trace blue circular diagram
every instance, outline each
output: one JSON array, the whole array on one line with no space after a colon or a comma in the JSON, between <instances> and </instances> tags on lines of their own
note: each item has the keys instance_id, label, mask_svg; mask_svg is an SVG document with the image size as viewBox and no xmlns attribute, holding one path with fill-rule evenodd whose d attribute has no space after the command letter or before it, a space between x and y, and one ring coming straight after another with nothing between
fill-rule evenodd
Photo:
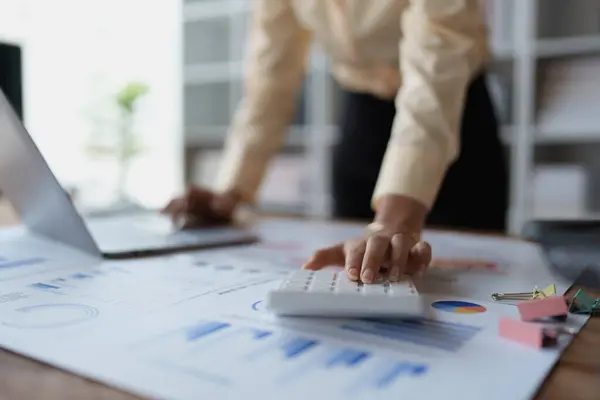
<instances>
[{"instance_id":1,"label":"blue circular diagram","mask_svg":"<svg viewBox=\"0 0 600 400\"><path fill-rule=\"evenodd\" d=\"M264 301L260 300L252 304L252 308L255 312L256 311L262 312L264 307L263 302Z\"/></svg>"},{"instance_id":2,"label":"blue circular diagram","mask_svg":"<svg viewBox=\"0 0 600 400\"><path fill-rule=\"evenodd\" d=\"M36 329L59 328L74 325L96 318L100 312L95 308L90 306L79 304L46 304L42 305L27 306L15 309L13 313L8 315L2 319L2 325L18 329Z\"/></svg>"}]
</instances>

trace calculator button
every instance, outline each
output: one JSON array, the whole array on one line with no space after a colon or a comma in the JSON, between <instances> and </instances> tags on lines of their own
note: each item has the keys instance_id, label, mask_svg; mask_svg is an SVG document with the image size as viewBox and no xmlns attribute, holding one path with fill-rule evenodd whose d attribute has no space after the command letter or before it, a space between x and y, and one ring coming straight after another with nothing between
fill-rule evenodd
<instances>
[{"instance_id":1,"label":"calculator button","mask_svg":"<svg viewBox=\"0 0 600 400\"><path fill-rule=\"evenodd\" d=\"M379 275L371 285L377 285L386 284L384 283L388 282L387 278L380 276Z\"/></svg>"},{"instance_id":2,"label":"calculator button","mask_svg":"<svg viewBox=\"0 0 600 400\"><path fill-rule=\"evenodd\" d=\"M306 290L306 286L308 286L303 282L286 282L283 288L286 290L298 291L302 291Z\"/></svg>"},{"instance_id":3,"label":"calculator button","mask_svg":"<svg viewBox=\"0 0 600 400\"><path fill-rule=\"evenodd\" d=\"M311 287L331 287L333 283L331 280L325 280L321 281L317 280L313 280L310 284Z\"/></svg>"},{"instance_id":4,"label":"calculator button","mask_svg":"<svg viewBox=\"0 0 600 400\"><path fill-rule=\"evenodd\" d=\"M385 285L379 284L369 284L363 286L363 293L367 295L385 295L387 294Z\"/></svg>"},{"instance_id":5,"label":"calculator button","mask_svg":"<svg viewBox=\"0 0 600 400\"><path fill-rule=\"evenodd\" d=\"M304 279L306 278L301 279L295 278L291 278L293 279L288 279L287 282L291 284L302 285L310 284L311 280L309 279Z\"/></svg>"},{"instance_id":6,"label":"calculator button","mask_svg":"<svg viewBox=\"0 0 600 400\"><path fill-rule=\"evenodd\" d=\"M339 283L348 283L356 285L357 283L357 282L350 280L345 272L341 272L337 274L336 281Z\"/></svg>"},{"instance_id":7,"label":"calculator button","mask_svg":"<svg viewBox=\"0 0 600 400\"><path fill-rule=\"evenodd\" d=\"M310 291L313 292L330 292L332 288L332 286L330 285L318 284L314 284L310 287Z\"/></svg>"},{"instance_id":8,"label":"calculator button","mask_svg":"<svg viewBox=\"0 0 600 400\"><path fill-rule=\"evenodd\" d=\"M330 282L336 279L337 272L331 271L318 271L314 273L314 278L316 281L325 282Z\"/></svg>"},{"instance_id":9,"label":"calculator button","mask_svg":"<svg viewBox=\"0 0 600 400\"><path fill-rule=\"evenodd\" d=\"M294 274L289 275L287 279L290 280L304 280L309 279L313 276L314 272L312 271L303 270L299 270L299 271L292 273Z\"/></svg>"},{"instance_id":10,"label":"calculator button","mask_svg":"<svg viewBox=\"0 0 600 400\"><path fill-rule=\"evenodd\" d=\"M409 284L405 282L401 283L393 283L389 285L389 289L388 290L390 295L397 296L404 296L413 294L414 292Z\"/></svg>"},{"instance_id":11,"label":"calculator button","mask_svg":"<svg viewBox=\"0 0 600 400\"><path fill-rule=\"evenodd\" d=\"M360 293L361 291L360 287L356 284L352 285L337 285L335 289L336 294L337 293Z\"/></svg>"},{"instance_id":12,"label":"calculator button","mask_svg":"<svg viewBox=\"0 0 600 400\"><path fill-rule=\"evenodd\" d=\"M356 289L358 285L357 282L354 282L347 279L342 279L344 280L337 280L339 281L335 282L335 286L341 288L351 288Z\"/></svg>"}]
</instances>

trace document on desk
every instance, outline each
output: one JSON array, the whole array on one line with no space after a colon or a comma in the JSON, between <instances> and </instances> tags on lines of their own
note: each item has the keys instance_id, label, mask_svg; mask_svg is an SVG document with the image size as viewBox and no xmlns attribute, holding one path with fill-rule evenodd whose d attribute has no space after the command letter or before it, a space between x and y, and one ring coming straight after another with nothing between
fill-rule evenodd
<instances>
[{"instance_id":1,"label":"document on desk","mask_svg":"<svg viewBox=\"0 0 600 400\"><path fill-rule=\"evenodd\" d=\"M557 360L561 348L538 351L498 338L497 329L499 316L518 316L514 306L490 302L489 293L497 291L515 291L517 285L544 285L553 278L534 246L509 240L445 234L427 233L436 257L456 261L450 271L434 271L425 286L431 314L424 321L365 320L298 318L275 318L262 303L269 289L276 287L283 276L300 265L314 249L362 233L358 228L315 223L279 221L263 224L261 244L140 260L110 262L58 260L60 253L53 252L54 269L31 269L27 262L18 267L15 247L0 252L1 261L21 272L0 283L0 345L67 370L147 397L165 399L238 398L251 390L265 399L337 398L380 399L401 396L405 398L518 399L531 397ZM576 332L581 327L586 317L570 316L567 325ZM43 246L32 250L31 257L45 258ZM20 258L28 248L20 246Z\"/></svg>"}]
</instances>

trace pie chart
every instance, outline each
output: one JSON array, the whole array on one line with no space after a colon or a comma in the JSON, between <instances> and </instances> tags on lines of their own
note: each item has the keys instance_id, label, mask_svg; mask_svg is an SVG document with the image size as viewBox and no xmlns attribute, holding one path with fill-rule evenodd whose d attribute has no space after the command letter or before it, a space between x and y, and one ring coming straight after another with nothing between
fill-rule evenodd
<instances>
[{"instance_id":1,"label":"pie chart","mask_svg":"<svg viewBox=\"0 0 600 400\"><path fill-rule=\"evenodd\" d=\"M475 303L460 301L438 301L431 304L433 308L442 311L455 313L462 314L469 314L482 313L486 311L485 307Z\"/></svg>"},{"instance_id":2,"label":"pie chart","mask_svg":"<svg viewBox=\"0 0 600 400\"><path fill-rule=\"evenodd\" d=\"M13 313L9 313L0 322L0 326L5 326L20 329L36 329L57 328L69 326L81 323L96 318L100 312L95 308L90 306L79 304L43 304L39 305L28 306L15 309Z\"/></svg>"}]
</instances>

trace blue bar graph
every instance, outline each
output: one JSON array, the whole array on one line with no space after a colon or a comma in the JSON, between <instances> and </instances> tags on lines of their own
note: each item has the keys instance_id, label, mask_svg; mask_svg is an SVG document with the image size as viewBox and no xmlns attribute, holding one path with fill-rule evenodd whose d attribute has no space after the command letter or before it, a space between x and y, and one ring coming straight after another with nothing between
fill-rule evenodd
<instances>
[{"instance_id":1,"label":"blue bar graph","mask_svg":"<svg viewBox=\"0 0 600 400\"><path fill-rule=\"evenodd\" d=\"M6 269L33 265L42 263L46 261L45 259L41 258L31 258L21 259L9 260L2 258L0 261L0 269Z\"/></svg>"},{"instance_id":2,"label":"blue bar graph","mask_svg":"<svg viewBox=\"0 0 600 400\"><path fill-rule=\"evenodd\" d=\"M42 283L34 283L36 284L32 284L31 287L44 290L57 290L61 289L59 286Z\"/></svg>"},{"instance_id":3,"label":"blue bar graph","mask_svg":"<svg viewBox=\"0 0 600 400\"><path fill-rule=\"evenodd\" d=\"M205 261L199 260L197 260L193 262L193 265L199 267L205 267L211 265Z\"/></svg>"},{"instance_id":4,"label":"blue bar graph","mask_svg":"<svg viewBox=\"0 0 600 400\"><path fill-rule=\"evenodd\" d=\"M345 348L347 349L342 349L333 353L333 355L327 360L325 365L327 368L331 368L340 366L345 367L355 367L359 366L362 362L367 360L370 356L369 352L354 349L350 348Z\"/></svg>"},{"instance_id":5,"label":"blue bar graph","mask_svg":"<svg viewBox=\"0 0 600 400\"><path fill-rule=\"evenodd\" d=\"M451 352L456 352L479 332L481 328L469 325L431 320L358 320L343 324L339 328L349 331L376 336L394 341L407 342L423 346L440 349Z\"/></svg>"},{"instance_id":6,"label":"blue bar graph","mask_svg":"<svg viewBox=\"0 0 600 400\"><path fill-rule=\"evenodd\" d=\"M78 273L71 275L71 278L80 280L84 279L88 279L93 278L93 276L88 274Z\"/></svg>"},{"instance_id":7,"label":"blue bar graph","mask_svg":"<svg viewBox=\"0 0 600 400\"><path fill-rule=\"evenodd\" d=\"M389 370L385 371L383 376L377 379L376 378L375 387L378 389L386 389L397 381L400 377L405 376L415 377L426 374L428 368L425 364L405 362L400 362L392 365L392 366Z\"/></svg>"},{"instance_id":8,"label":"blue bar graph","mask_svg":"<svg viewBox=\"0 0 600 400\"><path fill-rule=\"evenodd\" d=\"M46 282L41 282L29 286L39 289L63 289L77 287L81 281L100 279L114 271L118 272L120 271L114 268L109 270L105 270L95 269L90 271L71 273L71 274L50 279Z\"/></svg>"},{"instance_id":9,"label":"blue bar graph","mask_svg":"<svg viewBox=\"0 0 600 400\"><path fill-rule=\"evenodd\" d=\"M240 326L235 322L206 320L182 330L172 331L140 349L140 356L164 368L175 369L203 381L229 385L235 383L249 388L259 385L274 385L291 393L298 388L310 386L319 386L324 398L339 393L348 396L359 395L368 398L369 393L401 394L404 386L429 373L429 366L419 361L377 350L371 350L360 345L344 344L334 341L315 339L312 335L295 330L269 326Z\"/></svg>"},{"instance_id":10,"label":"blue bar graph","mask_svg":"<svg viewBox=\"0 0 600 400\"><path fill-rule=\"evenodd\" d=\"M296 358L318 345L318 341L316 340L302 338L298 337L285 342L282 347L282 349L287 359Z\"/></svg>"},{"instance_id":11,"label":"blue bar graph","mask_svg":"<svg viewBox=\"0 0 600 400\"><path fill-rule=\"evenodd\" d=\"M204 337L222 330L232 326L228 323L216 322L210 322L197 325L188 329L186 333L186 339L191 342L191 341L195 341Z\"/></svg>"},{"instance_id":12,"label":"blue bar graph","mask_svg":"<svg viewBox=\"0 0 600 400\"><path fill-rule=\"evenodd\" d=\"M255 329L252 329L253 336L254 338L259 340L262 339L269 337L273 334L271 331Z\"/></svg>"},{"instance_id":13,"label":"blue bar graph","mask_svg":"<svg viewBox=\"0 0 600 400\"><path fill-rule=\"evenodd\" d=\"M93 270L91 273L95 275L105 275L106 273L105 271L97 270Z\"/></svg>"}]
</instances>

